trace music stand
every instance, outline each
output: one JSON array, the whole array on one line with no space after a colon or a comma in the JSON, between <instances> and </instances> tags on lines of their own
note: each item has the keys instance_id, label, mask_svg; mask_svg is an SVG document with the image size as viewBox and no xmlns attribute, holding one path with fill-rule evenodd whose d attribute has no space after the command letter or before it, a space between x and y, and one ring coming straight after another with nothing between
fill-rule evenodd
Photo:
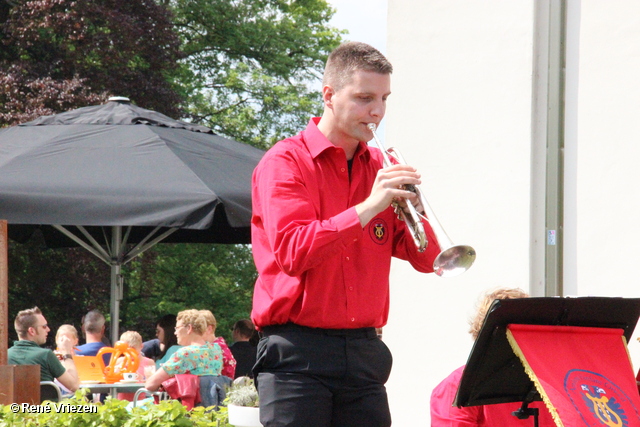
<instances>
[{"instance_id":1,"label":"music stand","mask_svg":"<svg viewBox=\"0 0 640 427\"><path fill-rule=\"evenodd\" d=\"M531 402L542 400L533 383L525 372L521 362L509 345L506 334L507 325L512 324L575 326L623 329L627 342L631 338L640 314L640 299L600 297L537 297L531 298L496 300L491 305L464 369L453 405L462 407L514 402L523 402L521 417L528 418L527 412L532 410L526 406Z\"/></svg>"}]
</instances>

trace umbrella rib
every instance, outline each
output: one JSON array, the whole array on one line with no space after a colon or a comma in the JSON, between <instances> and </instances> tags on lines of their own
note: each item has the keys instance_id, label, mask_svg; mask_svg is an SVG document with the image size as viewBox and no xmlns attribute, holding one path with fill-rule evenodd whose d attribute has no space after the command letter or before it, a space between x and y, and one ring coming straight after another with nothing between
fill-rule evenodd
<instances>
[{"instance_id":1,"label":"umbrella rib","mask_svg":"<svg viewBox=\"0 0 640 427\"><path fill-rule=\"evenodd\" d=\"M110 239L107 237L105 227L101 227L103 237L107 251L105 251L109 254L113 253L112 249L111 251Z\"/></svg>"},{"instance_id":2,"label":"umbrella rib","mask_svg":"<svg viewBox=\"0 0 640 427\"><path fill-rule=\"evenodd\" d=\"M76 226L90 243L92 244L94 248L100 252L107 261L106 261L109 265L112 261L112 257L110 257L108 252L103 249L102 247L95 239L85 228L86 227L82 226L78 225L79 226Z\"/></svg>"},{"instance_id":3,"label":"umbrella rib","mask_svg":"<svg viewBox=\"0 0 640 427\"><path fill-rule=\"evenodd\" d=\"M73 233L62 225L53 224L52 227L53 227L94 255L103 261L107 264L110 264L110 258L101 246L89 235L89 239L94 246L91 245L83 240L78 236ZM84 233L87 231L80 226L77 227Z\"/></svg>"},{"instance_id":4,"label":"umbrella rib","mask_svg":"<svg viewBox=\"0 0 640 427\"><path fill-rule=\"evenodd\" d=\"M114 253L114 252L111 248L111 240L107 236L105 227L102 227L102 230L105 243L107 250L108 253ZM119 247L125 247L127 243L132 227L131 226L127 226L127 230L124 237L122 237ZM115 256L119 257L119 254L115 254Z\"/></svg>"},{"instance_id":5,"label":"umbrella rib","mask_svg":"<svg viewBox=\"0 0 640 427\"><path fill-rule=\"evenodd\" d=\"M122 260L124 264L125 263L129 261L142 252L138 249L145 245L146 242L163 227L157 226L149 233L134 247L133 247L131 251L129 251L127 255L122 257L127 259L127 261Z\"/></svg>"},{"instance_id":6,"label":"umbrella rib","mask_svg":"<svg viewBox=\"0 0 640 427\"><path fill-rule=\"evenodd\" d=\"M126 264L134 258L150 248L167 237L172 234L180 228L174 227L169 229L163 233L147 243L147 241L162 227L158 226L151 232L140 242L130 251L126 255L123 260L123 264Z\"/></svg>"},{"instance_id":7,"label":"umbrella rib","mask_svg":"<svg viewBox=\"0 0 640 427\"><path fill-rule=\"evenodd\" d=\"M132 226L128 226L124 236L122 239L122 243L121 244L123 247L126 246L128 240L132 229Z\"/></svg>"}]
</instances>

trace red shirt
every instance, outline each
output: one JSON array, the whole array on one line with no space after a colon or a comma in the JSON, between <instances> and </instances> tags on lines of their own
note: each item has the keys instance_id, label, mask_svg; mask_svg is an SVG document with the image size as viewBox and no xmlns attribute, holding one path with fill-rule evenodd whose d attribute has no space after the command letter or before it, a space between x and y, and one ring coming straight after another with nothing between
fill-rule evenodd
<instances>
[{"instance_id":1,"label":"red shirt","mask_svg":"<svg viewBox=\"0 0 640 427\"><path fill-rule=\"evenodd\" d=\"M344 150L332 144L317 128L319 117L310 121L306 129L297 136L280 141L267 152L254 171L253 186L252 249L259 276L255 286L252 316L254 324L259 327L290 322L305 326L335 329L346 328L381 327L386 324L389 307L389 271L392 256L407 260L420 272L432 272L434 259L440 251L430 226L425 225L430 243L423 254L418 252L404 222L397 219L391 207L380 213L363 228L353 207L368 198L378 170L382 168L382 155L378 149L360 143L354 155L350 178Z\"/></svg>"},{"instance_id":2,"label":"red shirt","mask_svg":"<svg viewBox=\"0 0 640 427\"><path fill-rule=\"evenodd\" d=\"M223 365L222 369L221 374L230 378L235 379L236 361L232 353L225 340L222 336L218 336L213 342L218 344L222 350L223 356Z\"/></svg>"},{"instance_id":3,"label":"red shirt","mask_svg":"<svg viewBox=\"0 0 640 427\"><path fill-rule=\"evenodd\" d=\"M452 405L459 385L464 367L464 365L452 373L433 390L430 403L431 409L431 427L529 427L533 425L533 418L519 419L511 414L516 411L523 405L516 402L458 408ZM556 427L551 415L543 402L531 402L529 408L539 408L539 427Z\"/></svg>"}]
</instances>

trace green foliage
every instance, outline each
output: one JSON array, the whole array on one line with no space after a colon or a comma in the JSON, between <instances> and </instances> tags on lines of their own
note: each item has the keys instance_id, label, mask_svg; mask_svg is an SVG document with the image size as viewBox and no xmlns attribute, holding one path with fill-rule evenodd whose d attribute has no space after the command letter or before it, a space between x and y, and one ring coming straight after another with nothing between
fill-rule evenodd
<instances>
[{"instance_id":1,"label":"green foliage","mask_svg":"<svg viewBox=\"0 0 640 427\"><path fill-rule=\"evenodd\" d=\"M102 404L89 403L85 400L83 391L79 391L71 398L65 399L59 404L47 402L43 404L51 407L51 412L13 412L10 405L0 406L0 427L16 426L21 425L27 427L51 427L55 426L76 427L189 427L193 426L202 427L229 427L226 408L220 408L216 411L211 408L203 408L199 407L189 411L177 400L169 400L161 401L157 404L134 408L130 411L126 409L129 402L109 398ZM56 411L54 405L61 404L85 408L89 406L96 409L86 413L72 413L68 411Z\"/></svg>"},{"instance_id":2,"label":"green foliage","mask_svg":"<svg viewBox=\"0 0 640 427\"><path fill-rule=\"evenodd\" d=\"M191 308L212 310L218 323L216 334L231 343L231 328L237 320L250 317L253 286L257 277L250 246L246 245L198 244L160 244L149 250L125 266L122 271L125 278L125 289L120 311L120 332L135 330L146 340L154 338L156 320L167 313L176 314L182 310ZM72 324L80 331L80 319L91 309L100 309L109 320L110 274L109 267L82 248L60 249L46 249L43 241L34 238L22 245L10 240L9 251L9 319L14 319L18 311L36 306L41 308L52 330L49 335L47 345L53 348L55 332L62 323ZM10 331L10 340L18 340L12 327Z\"/></svg>"},{"instance_id":3,"label":"green foliage","mask_svg":"<svg viewBox=\"0 0 640 427\"><path fill-rule=\"evenodd\" d=\"M310 88L310 82L316 82L320 78L328 53L341 42L340 31L329 27L328 23L334 12L324 0L168 0L163 2L174 12L174 22L181 38L185 61L193 75L189 82L188 112L192 118L227 136L263 148L269 147L278 140L296 133L304 126L311 116L318 115L322 109L321 95Z\"/></svg>"},{"instance_id":4,"label":"green foliage","mask_svg":"<svg viewBox=\"0 0 640 427\"><path fill-rule=\"evenodd\" d=\"M191 308L212 310L218 323L216 335L222 336L230 343L232 326L238 319L249 318L253 288L257 275L253 261L250 247L245 245L173 244L159 244L131 262L125 272L125 293L121 309L122 332L126 326L142 332L153 333L156 319L168 313L176 314L181 310Z\"/></svg>"},{"instance_id":5,"label":"green foliage","mask_svg":"<svg viewBox=\"0 0 640 427\"><path fill-rule=\"evenodd\" d=\"M53 348L55 332L61 324L73 324L80 332L80 320L90 309L99 309L105 313L109 313L109 290L110 276L109 267L82 248L60 249L46 249L43 239L35 237L23 244L9 241L9 318L11 326L18 311L36 306L41 308L53 332L49 334L47 345ZM17 336L12 326L9 330L10 340L17 340Z\"/></svg>"},{"instance_id":6,"label":"green foliage","mask_svg":"<svg viewBox=\"0 0 640 427\"><path fill-rule=\"evenodd\" d=\"M18 123L45 114L50 114L104 101L108 95L128 96L139 105L171 115L179 115L182 100L178 95L173 78L179 71L179 40L173 26L169 12L153 0L99 0L80 2L72 0L29 0L9 3L13 6L5 12L0 33L0 103L0 125Z\"/></svg>"},{"instance_id":7,"label":"green foliage","mask_svg":"<svg viewBox=\"0 0 640 427\"><path fill-rule=\"evenodd\" d=\"M105 101L108 95L129 96L137 105L159 111L176 118L185 117L206 125L226 136L264 148L281 138L297 133L312 115L318 115L322 108L321 96L309 86L320 79L327 54L340 43L342 31L329 27L328 23L335 11L323 0L98 0L87 2L71 0L25 0L0 4L0 126L24 122L45 114L50 114Z\"/></svg>"}]
</instances>

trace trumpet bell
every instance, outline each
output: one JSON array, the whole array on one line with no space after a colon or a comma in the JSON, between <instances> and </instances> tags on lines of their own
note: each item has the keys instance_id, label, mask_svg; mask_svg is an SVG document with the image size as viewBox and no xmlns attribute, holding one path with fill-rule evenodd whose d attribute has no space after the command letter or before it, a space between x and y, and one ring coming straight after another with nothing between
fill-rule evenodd
<instances>
[{"instance_id":1,"label":"trumpet bell","mask_svg":"<svg viewBox=\"0 0 640 427\"><path fill-rule=\"evenodd\" d=\"M461 274L470 268L474 262L476 257L476 253L473 247L466 245L456 245L443 250L436 258L434 262L434 270L435 274L441 277L452 277Z\"/></svg>"},{"instance_id":2,"label":"trumpet bell","mask_svg":"<svg viewBox=\"0 0 640 427\"><path fill-rule=\"evenodd\" d=\"M471 267L475 260L476 252L470 245L452 245L451 241L437 219L430 206L419 187L406 185L404 189L414 192L418 196L426 215L420 215L411 203L406 204L410 214L406 214L401 210L398 217L406 223L419 252L423 252L428 244L425 230L422 224L421 216L428 221L442 250L435 260L433 265L435 274L441 277L452 277L462 273ZM392 148L386 149L375 133L377 125L369 122L368 127L371 131L374 139L383 157L384 166L388 167L395 163L406 164L405 160L398 151Z\"/></svg>"}]
</instances>

